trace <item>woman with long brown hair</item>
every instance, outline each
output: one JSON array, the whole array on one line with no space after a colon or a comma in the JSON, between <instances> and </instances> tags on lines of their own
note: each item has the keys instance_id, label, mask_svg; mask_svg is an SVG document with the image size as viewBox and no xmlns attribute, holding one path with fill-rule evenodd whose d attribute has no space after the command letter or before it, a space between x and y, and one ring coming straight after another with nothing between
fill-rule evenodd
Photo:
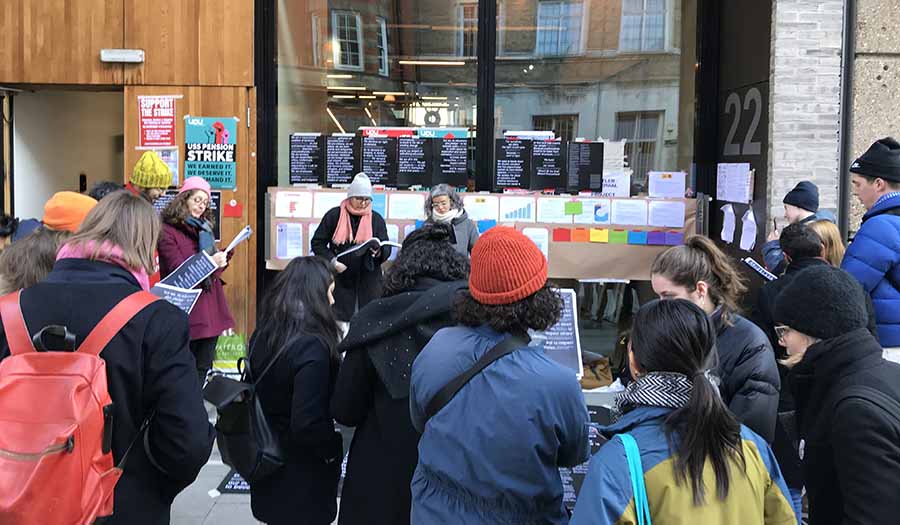
<instances>
[{"instance_id":1,"label":"woman with long brown hair","mask_svg":"<svg viewBox=\"0 0 900 525\"><path fill-rule=\"evenodd\" d=\"M780 381L774 354L766 334L751 322L739 314L739 302L747 289L745 278L735 268L728 257L708 237L692 236L683 245L671 248L658 256L651 267L651 282L655 293L662 299L687 299L703 309L712 320L717 330L719 365L715 372L721 382L719 389L724 401L739 420L771 443L774 437L780 386Z\"/></svg>"}]
</instances>

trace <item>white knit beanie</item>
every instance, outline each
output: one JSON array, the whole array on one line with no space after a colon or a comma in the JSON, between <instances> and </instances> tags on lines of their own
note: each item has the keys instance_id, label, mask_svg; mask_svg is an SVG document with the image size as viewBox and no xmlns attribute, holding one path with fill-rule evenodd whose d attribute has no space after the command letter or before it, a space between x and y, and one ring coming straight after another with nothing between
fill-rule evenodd
<instances>
[{"instance_id":1,"label":"white knit beanie","mask_svg":"<svg viewBox=\"0 0 900 525\"><path fill-rule=\"evenodd\" d=\"M354 178L348 189L347 196L348 198L353 197L361 197L372 198L372 185L369 178L365 172L359 172Z\"/></svg>"}]
</instances>

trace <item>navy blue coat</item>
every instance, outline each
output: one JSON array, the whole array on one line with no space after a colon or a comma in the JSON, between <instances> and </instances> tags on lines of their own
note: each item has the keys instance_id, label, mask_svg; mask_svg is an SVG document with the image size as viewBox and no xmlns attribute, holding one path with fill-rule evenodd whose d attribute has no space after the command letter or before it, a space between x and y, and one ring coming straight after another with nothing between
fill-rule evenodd
<instances>
[{"instance_id":1,"label":"navy blue coat","mask_svg":"<svg viewBox=\"0 0 900 525\"><path fill-rule=\"evenodd\" d=\"M900 210L900 195L896 195L876 205L864 215L862 225L846 253L841 267L855 277L870 295L874 304L879 340L884 347L900 347L900 276L900 216L891 214Z\"/></svg>"},{"instance_id":2,"label":"navy blue coat","mask_svg":"<svg viewBox=\"0 0 900 525\"><path fill-rule=\"evenodd\" d=\"M144 420L154 413L145 438L137 441L128 456L114 494L114 515L104 523L133 525L148 524L169 524L171 504L175 496L192 482L208 459L215 434L203 404L194 359L188 348L189 337L188 318L184 312L161 299L144 308L115 336L100 354L106 364L109 394L113 402L112 452L115 462L119 462ZM21 303L28 331L33 334L50 324L65 325L81 342L106 313L122 299L140 289L135 278L123 268L111 264L80 259L64 259L57 262L45 281L23 291ZM0 324L0 359L9 356L9 348Z\"/></svg>"},{"instance_id":3,"label":"navy blue coat","mask_svg":"<svg viewBox=\"0 0 900 525\"><path fill-rule=\"evenodd\" d=\"M423 434L419 443L419 460L412 482L411 524L565 524L569 519L563 505L563 488L558 468L579 465L589 458L588 432L589 418L583 395L574 373L548 358L540 346L531 346L517 350L493 363L469 381L444 408L425 423L425 408L434 395L455 377L469 369L481 357L507 336L484 326L479 328L453 327L439 330L414 361L410 395L410 409L413 426Z\"/></svg>"}]
</instances>

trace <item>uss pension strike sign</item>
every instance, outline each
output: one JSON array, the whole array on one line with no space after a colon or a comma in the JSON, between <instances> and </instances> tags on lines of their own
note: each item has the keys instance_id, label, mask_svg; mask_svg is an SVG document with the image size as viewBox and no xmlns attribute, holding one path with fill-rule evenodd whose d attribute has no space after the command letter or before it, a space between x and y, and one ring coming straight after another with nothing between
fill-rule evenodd
<instances>
[{"instance_id":1,"label":"uss pension strike sign","mask_svg":"<svg viewBox=\"0 0 900 525\"><path fill-rule=\"evenodd\" d=\"M185 177L199 176L207 180L213 189L236 189L236 157L237 119L233 117L186 117L185 122Z\"/></svg>"}]
</instances>

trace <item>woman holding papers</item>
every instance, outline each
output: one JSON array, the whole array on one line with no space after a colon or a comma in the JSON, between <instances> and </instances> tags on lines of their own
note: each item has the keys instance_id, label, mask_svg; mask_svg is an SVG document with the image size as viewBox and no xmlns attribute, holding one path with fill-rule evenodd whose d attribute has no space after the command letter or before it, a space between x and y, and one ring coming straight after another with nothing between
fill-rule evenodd
<instances>
[{"instance_id":1,"label":"woman holding papers","mask_svg":"<svg viewBox=\"0 0 900 525\"><path fill-rule=\"evenodd\" d=\"M450 241L456 251L468 257L479 236L477 225L470 219L463 206L462 200L456 191L447 184L440 184L432 188L425 203L425 214L429 223L452 225Z\"/></svg>"},{"instance_id":2,"label":"woman holding papers","mask_svg":"<svg viewBox=\"0 0 900 525\"><path fill-rule=\"evenodd\" d=\"M190 257L202 251L210 255L219 268L200 285L203 291L190 314L190 348L196 360L201 386L213 362L218 335L235 325L225 297L221 275L228 263L229 256L224 252L216 250L212 228L213 214L209 207L211 191L209 183L200 177L188 177L185 181L177 196L165 209L162 214L163 225L158 247L161 274L164 278Z\"/></svg>"},{"instance_id":3,"label":"woman holding papers","mask_svg":"<svg viewBox=\"0 0 900 525\"><path fill-rule=\"evenodd\" d=\"M372 186L367 175L361 171L354 178L348 190L347 197L339 206L331 209L324 216L311 241L312 250L314 254L329 261L336 272L335 302L334 306L335 316L340 321L348 323L356 311L381 295L382 279L381 265L390 255L390 248L360 250L344 254L349 249L373 238L388 241L386 224L383 217L372 209Z\"/></svg>"}]
</instances>

